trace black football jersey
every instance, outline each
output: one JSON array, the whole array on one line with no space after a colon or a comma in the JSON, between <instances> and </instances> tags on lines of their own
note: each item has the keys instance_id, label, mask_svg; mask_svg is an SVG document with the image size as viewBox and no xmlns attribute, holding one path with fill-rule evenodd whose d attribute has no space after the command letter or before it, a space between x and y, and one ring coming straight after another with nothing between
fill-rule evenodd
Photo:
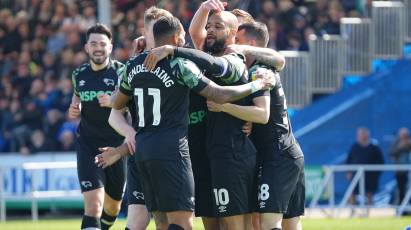
<instances>
[{"instance_id":1,"label":"black football jersey","mask_svg":"<svg viewBox=\"0 0 411 230\"><path fill-rule=\"evenodd\" d=\"M222 112L211 112L209 111L207 115L207 153L210 158L235 158L237 159L249 156L255 154L256 150L249 138L242 132L242 127L246 123L242 120ZM238 85L247 83L248 81L247 69L241 57L234 55L225 55L224 57L229 61L231 68L235 71L229 71L233 73L231 77L230 76L223 78L212 78L218 85ZM251 105L253 98L259 94L254 94L234 102L231 102L240 105Z\"/></svg>"},{"instance_id":2,"label":"black football jersey","mask_svg":"<svg viewBox=\"0 0 411 230\"><path fill-rule=\"evenodd\" d=\"M127 62L125 76L124 74L120 88L121 92L133 97L137 113L136 131L141 132L147 130L175 127L188 127L188 108L189 90L191 89L197 92L201 91L207 84L202 81L202 75L197 67L190 61L180 58L166 59L159 62L153 71L148 71L143 64L147 53L144 53L131 59Z\"/></svg>"},{"instance_id":3,"label":"black football jersey","mask_svg":"<svg viewBox=\"0 0 411 230\"><path fill-rule=\"evenodd\" d=\"M80 137L89 139L102 141L123 139L124 138L120 135L109 125L108 120L110 114L111 108L105 107L101 107L98 102L98 95L106 93L105 94L111 95L117 87L119 83L119 77L125 65L115 60L110 60L109 64L106 68L96 71L92 70L90 63L83 64L73 71L72 76L72 82L75 95L79 97L81 101L81 120L77 131Z\"/></svg>"},{"instance_id":4,"label":"black football jersey","mask_svg":"<svg viewBox=\"0 0 411 230\"><path fill-rule=\"evenodd\" d=\"M189 121L188 111L189 107L189 97L190 89L195 92L199 92L207 85L198 67L188 60L180 58L165 59L159 62L154 70L149 71L142 65L148 53L144 53L131 59L126 63L126 67L119 90L125 94L133 97L136 110L136 123L135 128L137 132L136 140L137 142L137 160L156 159L174 159L175 152L183 150L175 144L180 142L183 144L182 139L187 137L187 133Z\"/></svg>"},{"instance_id":5,"label":"black football jersey","mask_svg":"<svg viewBox=\"0 0 411 230\"><path fill-rule=\"evenodd\" d=\"M270 116L267 124L253 124L252 133L250 137L255 145L259 154L262 159L270 160L277 156L274 156L280 154L287 152L283 150L289 149L292 145L297 143L293 135L290 121L288 116L286 99L281 82L280 76L276 71L276 84L273 89L270 90ZM259 63L255 63L249 70L249 77L251 81L255 74L255 73L258 68L264 68L273 71L268 67ZM297 153L288 153L291 154L299 155L303 153L299 152ZM295 158L299 156L291 156Z\"/></svg>"}]
</instances>

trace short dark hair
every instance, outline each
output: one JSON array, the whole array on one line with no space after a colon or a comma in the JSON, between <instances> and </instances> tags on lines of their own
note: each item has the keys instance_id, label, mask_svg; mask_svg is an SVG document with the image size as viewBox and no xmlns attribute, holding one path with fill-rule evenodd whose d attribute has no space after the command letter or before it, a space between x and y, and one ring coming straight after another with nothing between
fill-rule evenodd
<instances>
[{"instance_id":1,"label":"short dark hair","mask_svg":"<svg viewBox=\"0 0 411 230\"><path fill-rule=\"evenodd\" d=\"M253 23L245 23L239 26L238 31L245 30L246 36L249 37L253 38L257 41L257 45L261 46L262 47L266 47L268 43L269 39L269 35L267 27L264 23L259 22L255 22Z\"/></svg>"},{"instance_id":2,"label":"short dark hair","mask_svg":"<svg viewBox=\"0 0 411 230\"><path fill-rule=\"evenodd\" d=\"M106 35L109 39L110 41L112 38L112 34L110 30L106 25L99 23L97 23L97 24L89 28L86 33L86 40L88 41L90 34L94 33L98 34L102 34Z\"/></svg>"},{"instance_id":3,"label":"short dark hair","mask_svg":"<svg viewBox=\"0 0 411 230\"><path fill-rule=\"evenodd\" d=\"M167 38L172 36L181 31L181 24L178 18L174 17L162 17L157 20L153 26L153 34L156 45L157 44L163 41Z\"/></svg>"}]
</instances>

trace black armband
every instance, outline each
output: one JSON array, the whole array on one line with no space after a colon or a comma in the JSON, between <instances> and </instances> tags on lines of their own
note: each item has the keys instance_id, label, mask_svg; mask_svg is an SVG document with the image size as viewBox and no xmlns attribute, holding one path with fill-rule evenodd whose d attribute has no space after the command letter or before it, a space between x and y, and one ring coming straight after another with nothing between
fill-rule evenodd
<instances>
[{"instance_id":1,"label":"black armband","mask_svg":"<svg viewBox=\"0 0 411 230\"><path fill-rule=\"evenodd\" d=\"M204 52L199 50L187 48L179 47L174 48L174 56L184 58L189 60L195 63L203 72L205 76L210 77L218 77L224 75L228 67L228 63L226 59L219 57L215 57Z\"/></svg>"}]
</instances>

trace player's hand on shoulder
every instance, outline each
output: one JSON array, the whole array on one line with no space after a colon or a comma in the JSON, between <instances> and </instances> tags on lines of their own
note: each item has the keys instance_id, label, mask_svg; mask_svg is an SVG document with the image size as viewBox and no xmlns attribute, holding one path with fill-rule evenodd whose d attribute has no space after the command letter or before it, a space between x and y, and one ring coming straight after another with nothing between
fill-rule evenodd
<instances>
[{"instance_id":1,"label":"player's hand on shoulder","mask_svg":"<svg viewBox=\"0 0 411 230\"><path fill-rule=\"evenodd\" d=\"M256 71L256 81L260 81L259 83L261 84L263 90L265 90L273 88L276 84L276 76L274 72L264 68L258 68Z\"/></svg>"},{"instance_id":2,"label":"player's hand on shoulder","mask_svg":"<svg viewBox=\"0 0 411 230\"><path fill-rule=\"evenodd\" d=\"M111 101L111 96L107 94L100 94L97 96L100 107L110 107L112 106Z\"/></svg>"},{"instance_id":3,"label":"player's hand on shoulder","mask_svg":"<svg viewBox=\"0 0 411 230\"><path fill-rule=\"evenodd\" d=\"M113 164L118 161L121 157L121 156L116 150L116 148L110 147L102 147L104 148L99 148L99 150L101 153L96 156L95 159L95 164L99 167L105 168Z\"/></svg>"},{"instance_id":4,"label":"player's hand on shoulder","mask_svg":"<svg viewBox=\"0 0 411 230\"><path fill-rule=\"evenodd\" d=\"M71 119L75 119L79 117L80 115L80 103L71 103L69 109L69 118Z\"/></svg>"},{"instance_id":5,"label":"player's hand on shoulder","mask_svg":"<svg viewBox=\"0 0 411 230\"><path fill-rule=\"evenodd\" d=\"M141 36L133 40L132 45L132 53L133 55L137 55L141 53L145 50L146 46L146 40L144 36Z\"/></svg>"},{"instance_id":6,"label":"player's hand on shoulder","mask_svg":"<svg viewBox=\"0 0 411 230\"><path fill-rule=\"evenodd\" d=\"M149 70L153 70L156 66L158 62L170 55L173 54L174 50L174 47L170 45L165 45L163 46L157 47L151 50L145 59L144 64L145 68Z\"/></svg>"},{"instance_id":7,"label":"player's hand on shoulder","mask_svg":"<svg viewBox=\"0 0 411 230\"><path fill-rule=\"evenodd\" d=\"M223 110L223 105L221 104L219 104L213 101L207 100L207 106L209 111L216 112L222 112Z\"/></svg>"},{"instance_id":8,"label":"player's hand on shoulder","mask_svg":"<svg viewBox=\"0 0 411 230\"><path fill-rule=\"evenodd\" d=\"M227 6L227 2L223 2L219 0L209 0L202 3L201 7L203 7L209 11L213 10L218 12L220 11L224 11L225 6Z\"/></svg>"}]
</instances>

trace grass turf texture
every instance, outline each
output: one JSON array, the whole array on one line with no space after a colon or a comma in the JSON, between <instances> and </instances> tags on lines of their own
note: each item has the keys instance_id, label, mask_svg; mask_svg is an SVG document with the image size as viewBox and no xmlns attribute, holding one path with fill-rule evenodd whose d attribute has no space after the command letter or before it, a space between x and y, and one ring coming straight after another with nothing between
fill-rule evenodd
<instances>
[{"instance_id":1,"label":"grass turf texture","mask_svg":"<svg viewBox=\"0 0 411 230\"><path fill-rule=\"evenodd\" d=\"M364 218L346 219L303 219L303 230L346 230L348 229L353 230L405 230L406 226L411 226L411 217L407 217L397 218L393 217L391 218L372 218L368 219ZM36 223L29 220L10 220L5 223L0 223L0 230L44 230L48 229L57 230L65 230L80 229L80 219L54 219L52 220L41 220ZM125 226L125 219L116 222L110 230L124 230ZM194 222L194 230L203 230L201 220L197 218ZM154 230L154 223L151 222L148 230Z\"/></svg>"}]
</instances>

